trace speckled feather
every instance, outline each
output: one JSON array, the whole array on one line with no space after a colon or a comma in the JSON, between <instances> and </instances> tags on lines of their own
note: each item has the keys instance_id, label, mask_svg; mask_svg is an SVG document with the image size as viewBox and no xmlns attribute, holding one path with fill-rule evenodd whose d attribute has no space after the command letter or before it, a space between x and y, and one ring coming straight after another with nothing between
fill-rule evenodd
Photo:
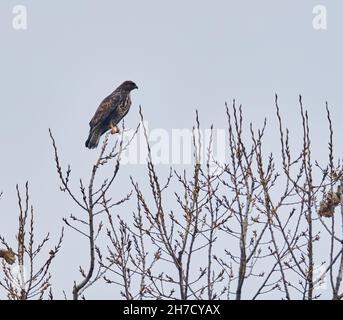
<instances>
[{"instance_id":1,"label":"speckled feather","mask_svg":"<svg viewBox=\"0 0 343 320\"><path fill-rule=\"evenodd\" d=\"M111 120L114 124L118 124L127 113L129 110L131 105L130 92L123 92L117 89L110 95L103 100L97 110L89 124L91 128L95 127L99 125L103 126L105 125L109 130L109 124Z\"/></svg>"}]
</instances>

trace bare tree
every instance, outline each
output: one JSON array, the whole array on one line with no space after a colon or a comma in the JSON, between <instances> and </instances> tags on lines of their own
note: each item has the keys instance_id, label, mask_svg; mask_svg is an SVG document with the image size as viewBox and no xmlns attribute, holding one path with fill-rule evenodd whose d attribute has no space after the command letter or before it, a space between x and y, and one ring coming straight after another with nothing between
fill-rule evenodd
<instances>
[{"instance_id":1,"label":"bare tree","mask_svg":"<svg viewBox=\"0 0 343 320\"><path fill-rule=\"evenodd\" d=\"M33 206L29 204L29 187L27 182L25 188L25 199L22 199L18 185L16 186L19 210L18 232L16 236L17 248L16 254L4 237L0 237L0 242L7 248L1 251L1 256L5 259L2 263L2 269L4 276L3 280L0 280L0 285L7 293L7 297L12 300L26 300L36 298L43 299L47 291L50 298L53 298L51 287L51 277L50 270L51 264L59 251L63 240L63 229L57 245L47 253L48 257L44 261L42 265L37 261L45 247L50 237L49 233L45 236L41 242L35 245L35 234L34 211ZM12 265L17 261L17 265L10 267Z\"/></svg>"},{"instance_id":2,"label":"bare tree","mask_svg":"<svg viewBox=\"0 0 343 320\"><path fill-rule=\"evenodd\" d=\"M86 271L80 265L79 269L82 279L78 284L75 280L72 292L74 300L77 300L81 295L84 299L83 293L89 287L102 277L107 270L102 263L102 254L96 244L96 241L103 227L103 223L101 215L105 213L107 208L112 208L121 204L130 199L130 193L124 198L114 203L111 197L107 195L115 180L119 171L121 154L129 144L131 139L125 144L122 136L125 131L124 126L120 138L116 140L114 147L108 153L107 150L109 139L109 134L107 134L103 143L100 153L96 162L92 167L90 181L86 187L82 179L79 179L79 195L71 189L70 185L71 169L69 165L64 175L60 162L56 142L50 129L49 131L54 151L56 168L61 185L60 190L68 194L68 195L77 206L86 215L79 217L72 215L68 218L62 219L66 225L77 232L88 240L89 248L89 265ZM96 177L99 170L102 166L114 164L111 176L103 181L100 185L96 185ZM86 230L81 229L86 226ZM98 257L99 263L96 262ZM98 217L98 221L94 221Z\"/></svg>"},{"instance_id":3,"label":"bare tree","mask_svg":"<svg viewBox=\"0 0 343 320\"><path fill-rule=\"evenodd\" d=\"M148 150L147 163L150 192L149 196L132 177L131 180L137 199L137 209L133 216L134 224L130 224L121 217L117 217L120 228L117 232L109 209L107 213L111 227L110 240L115 250L111 250L109 259L113 264L110 270L115 278L105 277L106 282L123 287L122 296L128 299L144 298L171 299L232 299L257 299L267 295L289 299L313 299L321 297L314 292L326 276L330 275L333 299L341 299L339 292L342 280L342 219L340 223L341 229L335 228L335 210L341 202L342 167L339 160L334 165L332 121L327 107L330 138L328 150L328 165L322 166L312 160L309 121L309 117L300 96L299 102L303 133L301 151L293 157L289 143L289 129L284 130L277 95L275 101L280 138L281 153L265 155L262 148L267 124L266 119L261 129L255 130L251 124L246 135L244 125L242 107L233 103L231 108L225 106L228 123L228 162L223 165L213 160L212 135L208 146L202 146L196 132L200 127L198 113L193 133L194 166L189 180L186 171L180 173L171 169L164 183L153 162L148 135L144 127L144 132ZM332 243L330 257L325 261L315 243L326 242ZM201 148L206 148L207 154L205 161L201 161ZM331 227L324 221L324 217L331 217ZM167 193L171 188L173 194ZM174 194L175 202L171 203ZM173 184L174 179L179 185Z\"/></svg>"},{"instance_id":4,"label":"bare tree","mask_svg":"<svg viewBox=\"0 0 343 320\"><path fill-rule=\"evenodd\" d=\"M125 299L237 299L304 299L309 300L321 298L320 287L326 285L326 298L341 300L343 296L342 282L343 266L343 173L342 160L336 158L333 124L328 105L325 110L329 137L327 146L318 148L326 151L327 161L318 162L314 158L314 152L318 146L311 141L310 115L304 106L303 99L299 96L299 119L301 123L301 138L298 144L292 142L292 130L287 129L277 96L275 96L275 122L281 147L267 154L266 131L269 125L266 118L259 129L245 121L242 106L226 104L227 134L225 162L218 162L214 154L214 126L211 126L209 142L202 142L200 118L197 111L192 132L193 165L182 170L171 167L165 177L154 162L151 140L140 109L141 125L129 138L125 139L123 130L111 139L106 135L97 159L91 168L89 181L78 179L78 191L72 188L71 165L63 170L55 138L50 134L61 191L68 195L79 212L63 220L68 227L87 240L89 266L79 268L81 279L73 283L72 294L73 299L85 298L85 291L97 283L105 282L113 288L113 297L117 298L119 294ZM17 260L19 265L24 266L24 256L28 254L30 268L34 270L34 261L47 239L35 250L31 248L33 243L33 212L28 208L28 187L24 204L18 192L20 210L17 253L0 237L3 248L0 252L5 280L0 283L10 298L25 299L37 296L42 298L50 286L49 268L52 259L59 250L62 238L40 271L30 273L32 281L22 290L15 288L10 266ZM123 153L140 130L144 137L147 151L147 177L127 177L126 190L116 184ZM123 203L131 204L134 213L117 214ZM29 243L25 244L25 229L29 219ZM126 196L120 199L113 199L119 188ZM100 178L104 172L110 173L106 179ZM109 146L113 139L114 147Z\"/></svg>"}]
</instances>

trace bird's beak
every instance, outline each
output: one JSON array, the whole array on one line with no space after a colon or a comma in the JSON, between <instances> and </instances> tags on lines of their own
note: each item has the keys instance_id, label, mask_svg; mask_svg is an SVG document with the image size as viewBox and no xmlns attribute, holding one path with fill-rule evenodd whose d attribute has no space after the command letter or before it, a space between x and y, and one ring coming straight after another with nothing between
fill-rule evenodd
<instances>
[{"instance_id":1,"label":"bird's beak","mask_svg":"<svg viewBox=\"0 0 343 320\"><path fill-rule=\"evenodd\" d=\"M135 85L135 89L138 89L138 87L139 86Z\"/></svg>"}]
</instances>

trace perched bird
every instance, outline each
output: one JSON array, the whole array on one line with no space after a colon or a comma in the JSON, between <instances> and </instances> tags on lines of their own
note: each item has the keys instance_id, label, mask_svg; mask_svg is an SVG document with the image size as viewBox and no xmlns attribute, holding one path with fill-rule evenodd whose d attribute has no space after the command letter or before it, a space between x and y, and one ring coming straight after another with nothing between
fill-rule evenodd
<instances>
[{"instance_id":1,"label":"perched bird","mask_svg":"<svg viewBox=\"0 0 343 320\"><path fill-rule=\"evenodd\" d=\"M89 136L85 144L87 148L92 149L97 147L101 136L110 129L112 134L118 133L120 129L116 126L128 112L130 108L131 104L130 92L135 89L138 89L137 85L132 81L125 81L107 97L103 100L98 108L89 124L90 126Z\"/></svg>"}]
</instances>

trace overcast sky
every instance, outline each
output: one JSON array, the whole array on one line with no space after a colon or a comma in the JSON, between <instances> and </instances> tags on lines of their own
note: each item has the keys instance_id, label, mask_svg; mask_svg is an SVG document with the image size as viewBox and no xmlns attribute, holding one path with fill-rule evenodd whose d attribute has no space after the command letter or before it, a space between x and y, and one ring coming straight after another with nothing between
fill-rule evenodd
<instances>
[{"instance_id":1,"label":"overcast sky","mask_svg":"<svg viewBox=\"0 0 343 320\"><path fill-rule=\"evenodd\" d=\"M325 100L329 102L334 121L336 139L342 137L343 95L342 85L343 69L342 57L343 3L339 1L287 0L236 1L220 0L209 1L201 0L174 1L144 0L121 1L117 0L30 1L2 0L0 4L0 106L0 140L1 148L0 169L0 188L4 193L0 206L0 233L14 240L13 231L17 222L15 186L29 180L31 188L31 198L36 210L38 232L50 231L55 242L62 225L62 217L79 213L76 207L59 189L47 128L52 129L59 146L63 163L72 165L75 182L80 177L88 179L91 166L98 152L83 147L88 133L88 123L99 103L124 80L134 80L140 88L132 94L133 106L125 122L127 127L133 128L139 123L138 108L140 104L150 128L191 128L196 110L198 108L204 128L213 122L217 128L225 128L224 103L235 99L242 104L247 120L261 126L264 116L268 117L271 125L267 140L270 149L277 148L278 138L273 130L274 114L274 94L278 92L281 110L290 129L299 132L298 95L303 94L305 107L309 110L313 139L318 146L326 147L328 137L325 120ZM61 257L55 260L54 272L61 275L54 283L57 296L63 289L70 293L73 280L80 277L77 273L78 265L87 261L86 242L71 230L67 230ZM145 169L138 165L124 166L119 178L118 199L130 190L129 174L143 182ZM327 30L314 30L312 23L314 6L322 3L327 9ZM25 5L27 9L27 30L15 30L12 25L14 5ZM320 160L322 147L313 152ZM92 297L102 297L102 291ZM161 166L161 171L167 170L167 166Z\"/></svg>"}]
</instances>

